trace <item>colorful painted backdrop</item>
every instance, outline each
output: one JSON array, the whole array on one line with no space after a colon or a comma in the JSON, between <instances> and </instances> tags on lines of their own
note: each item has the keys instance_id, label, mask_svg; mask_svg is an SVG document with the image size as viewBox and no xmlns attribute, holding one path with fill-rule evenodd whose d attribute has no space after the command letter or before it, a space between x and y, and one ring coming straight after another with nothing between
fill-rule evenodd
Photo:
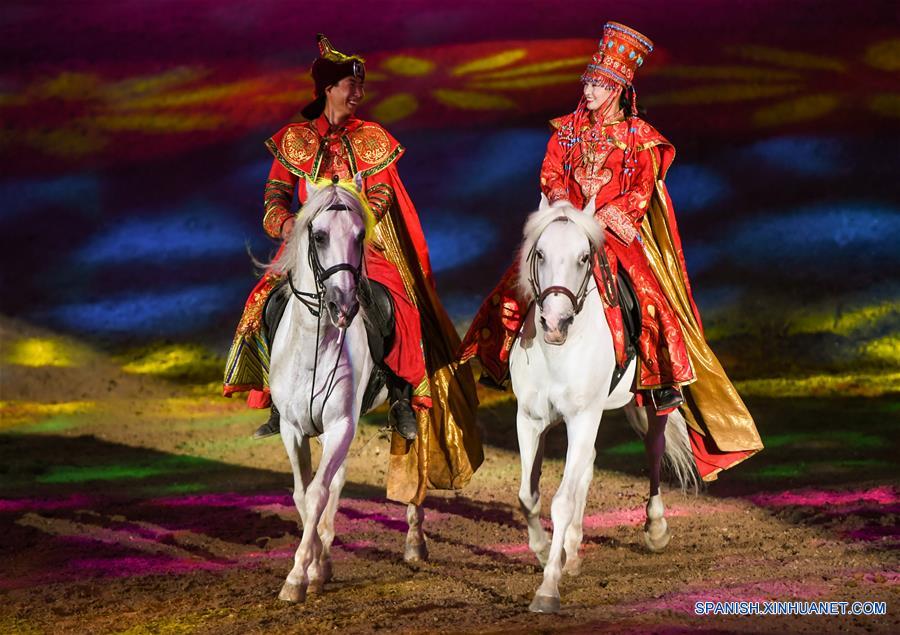
<instances>
[{"instance_id":1,"label":"colorful painted backdrop","mask_svg":"<svg viewBox=\"0 0 900 635\"><path fill-rule=\"evenodd\" d=\"M538 202L537 173L548 134L545 120L573 109L579 94L578 77L608 18L628 23L653 38L657 47L636 82L645 114L679 149L668 183L679 215L689 266L711 339L734 375L779 385L782 376L805 377L814 386L843 381L865 385L898 368L900 195L897 185L900 48L895 3L786 0L752 3L694 0L683 2L425 2L324 3L220 0L150 2L10 3L0 18L0 154L0 242L2 313L117 348L145 346L147 369L168 369L223 354L254 275L246 247L261 259L274 249L261 230L263 184L271 159L261 142L296 114L310 97L309 63L315 58L315 31L324 31L340 50L362 53L368 60L368 97L361 115L384 123L409 149L399 168L423 219L443 297L454 319L463 326L511 258L524 216ZM27 343L7 355L37 355L41 344Z\"/></svg>"}]
</instances>

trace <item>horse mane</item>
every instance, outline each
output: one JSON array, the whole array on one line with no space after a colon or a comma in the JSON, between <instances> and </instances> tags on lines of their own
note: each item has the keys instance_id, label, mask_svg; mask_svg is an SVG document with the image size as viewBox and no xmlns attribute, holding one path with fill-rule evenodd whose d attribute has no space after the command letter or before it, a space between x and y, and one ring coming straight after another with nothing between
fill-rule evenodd
<instances>
[{"instance_id":1,"label":"horse mane","mask_svg":"<svg viewBox=\"0 0 900 635\"><path fill-rule=\"evenodd\" d=\"M310 195L295 217L294 229L285 244L279 256L270 263L269 270L279 275L294 271L298 264L297 260L301 244L307 238L305 228L308 223L320 212L335 204L343 204L362 217L365 223L366 233L366 241L370 238L376 224L374 215L366 200L354 186L352 182L339 182L335 185L330 179L321 179L315 185L316 191Z\"/></svg>"},{"instance_id":2,"label":"horse mane","mask_svg":"<svg viewBox=\"0 0 900 635\"><path fill-rule=\"evenodd\" d=\"M518 256L519 265L517 285L520 294L527 303L535 299L530 280L530 267L528 261L529 256L534 246L546 228L560 217L564 217L579 227L584 233L590 244L595 250L599 250L603 243L603 225L591 215L584 213L565 200L561 200L530 214L526 221L523 232L523 239Z\"/></svg>"}]
</instances>

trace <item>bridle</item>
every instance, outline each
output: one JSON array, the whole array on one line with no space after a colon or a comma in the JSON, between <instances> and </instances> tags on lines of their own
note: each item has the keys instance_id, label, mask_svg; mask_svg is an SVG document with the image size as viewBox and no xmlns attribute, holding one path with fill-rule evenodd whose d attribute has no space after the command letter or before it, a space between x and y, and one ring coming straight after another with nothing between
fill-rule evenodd
<instances>
[{"instance_id":1,"label":"bridle","mask_svg":"<svg viewBox=\"0 0 900 635\"><path fill-rule=\"evenodd\" d=\"M324 270L318 256L313 237L312 226L313 222L321 213L329 211L353 211L348 205L337 203L317 212L307 223L308 243L308 263L314 275L316 286L316 292L309 292L299 291L294 285L291 272L288 272L288 281L291 292L307 309L315 317L320 317L325 289L324 283L330 277L342 271L350 272L354 280L354 284L358 285L362 272L363 261L362 246L360 248L360 263L356 268L346 262L337 264Z\"/></svg>"},{"instance_id":2,"label":"bridle","mask_svg":"<svg viewBox=\"0 0 900 635\"><path fill-rule=\"evenodd\" d=\"M568 287L557 285L550 286L542 290L540 286L537 259L537 246L540 236L535 241L530 250L527 259L529 270L529 283L536 300L539 311L543 312L543 304L548 295L559 294L566 296L572 304L575 316L579 314L583 308L588 291L590 280L592 276L592 266L594 258L597 252L592 243L590 243L589 266L588 266L577 293L573 293ZM566 216L562 215L553 219L550 223L559 222L570 222Z\"/></svg>"},{"instance_id":3,"label":"bridle","mask_svg":"<svg viewBox=\"0 0 900 635\"><path fill-rule=\"evenodd\" d=\"M310 218L307 224L308 242L308 262L315 278L316 290L312 292L298 291L293 282L292 273L288 272L288 282L292 295L300 301L317 320L315 354L308 406L309 422L319 435L324 429L314 423L313 410L320 343L321 320L325 290L325 280L342 271L350 272L354 280L354 284L358 287L364 263L363 245L360 244L359 265L355 267L346 262L340 263L325 269L320 262L313 237L312 224L319 214L329 211L344 211L353 212L352 208L344 204L336 203L324 209L320 210ZM339 328L340 333L335 364L326 381L326 389L322 404L322 412L333 391L336 372L340 360L347 328Z\"/></svg>"}]
</instances>

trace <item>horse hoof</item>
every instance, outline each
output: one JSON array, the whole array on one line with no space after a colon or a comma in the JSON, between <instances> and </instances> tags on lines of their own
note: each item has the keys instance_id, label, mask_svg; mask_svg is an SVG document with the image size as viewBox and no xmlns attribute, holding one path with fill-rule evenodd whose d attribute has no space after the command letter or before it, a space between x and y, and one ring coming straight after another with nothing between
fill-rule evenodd
<instances>
[{"instance_id":1,"label":"horse hoof","mask_svg":"<svg viewBox=\"0 0 900 635\"><path fill-rule=\"evenodd\" d=\"M307 593L312 594L320 594L324 591L325 581L324 579L311 579L307 589Z\"/></svg>"},{"instance_id":2,"label":"horse hoof","mask_svg":"<svg viewBox=\"0 0 900 635\"><path fill-rule=\"evenodd\" d=\"M289 582L285 582L279 594L278 599L284 601L294 603L303 603L306 598L306 586L293 584Z\"/></svg>"},{"instance_id":3,"label":"horse hoof","mask_svg":"<svg viewBox=\"0 0 900 635\"><path fill-rule=\"evenodd\" d=\"M529 607L529 612L542 613L557 613L560 609L560 599L557 597L541 595L536 594Z\"/></svg>"},{"instance_id":4,"label":"horse hoof","mask_svg":"<svg viewBox=\"0 0 900 635\"><path fill-rule=\"evenodd\" d=\"M404 553L404 560L408 563L418 563L427 561L429 556L427 547L424 542L418 545L406 545Z\"/></svg>"},{"instance_id":5,"label":"horse hoof","mask_svg":"<svg viewBox=\"0 0 900 635\"><path fill-rule=\"evenodd\" d=\"M671 539L672 535L667 526L663 525L662 530L654 531L655 527L645 528L643 533L645 545L651 553L659 553L665 550Z\"/></svg>"}]
</instances>

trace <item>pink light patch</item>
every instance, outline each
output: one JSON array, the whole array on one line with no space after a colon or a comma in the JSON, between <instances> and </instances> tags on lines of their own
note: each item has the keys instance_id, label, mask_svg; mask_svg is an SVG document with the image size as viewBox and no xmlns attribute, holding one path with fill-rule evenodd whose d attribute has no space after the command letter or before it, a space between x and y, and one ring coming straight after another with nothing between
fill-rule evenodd
<instances>
[{"instance_id":1,"label":"pink light patch","mask_svg":"<svg viewBox=\"0 0 900 635\"><path fill-rule=\"evenodd\" d=\"M512 555L531 554L530 546L526 543L518 543L510 544L500 543L502 544L487 545L483 548L487 551L499 553L505 555Z\"/></svg>"},{"instance_id":2,"label":"pink light patch","mask_svg":"<svg viewBox=\"0 0 900 635\"><path fill-rule=\"evenodd\" d=\"M161 574L181 574L199 571L218 571L228 568L228 565L202 560L177 559L167 560L152 557L131 556L109 559L82 559L70 561L70 567L81 574L92 574L107 577L128 577L136 575Z\"/></svg>"},{"instance_id":3,"label":"pink light patch","mask_svg":"<svg viewBox=\"0 0 900 635\"><path fill-rule=\"evenodd\" d=\"M748 497L750 501L759 506L768 507L801 506L841 506L866 502L887 505L900 503L900 494L892 486L882 486L865 490L838 491L816 490L785 491L773 494L761 494Z\"/></svg>"},{"instance_id":4,"label":"pink light patch","mask_svg":"<svg viewBox=\"0 0 900 635\"><path fill-rule=\"evenodd\" d=\"M291 497L288 493L271 494L243 495L232 493L190 495L160 498L149 500L147 504L177 507L186 506L209 507L229 507L252 508L272 505L293 507Z\"/></svg>"},{"instance_id":5,"label":"pink light patch","mask_svg":"<svg viewBox=\"0 0 900 635\"><path fill-rule=\"evenodd\" d=\"M585 516L583 520L583 527L587 529L608 528L622 526L633 526L642 525L646 520L646 514L644 506L635 508L622 508L606 512ZM719 505L697 504L688 506L681 506L677 505L667 509L665 513L666 518L685 516L702 515L732 512L738 510L737 506L729 505Z\"/></svg>"},{"instance_id":6,"label":"pink light patch","mask_svg":"<svg viewBox=\"0 0 900 635\"><path fill-rule=\"evenodd\" d=\"M12 513L28 511L43 511L76 508L89 508L97 503L97 499L83 495L77 494L61 499L31 498L15 499L0 499L0 513Z\"/></svg>"},{"instance_id":7,"label":"pink light patch","mask_svg":"<svg viewBox=\"0 0 900 635\"><path fill-rule=\"evenodd\" d=\"M697 602L736 602L740 601L755 602L764 602L780 598L803 599L813 599L827 594L831 591L826 586L818 584L796 584L780 580L768 580L724 588L718 586L704 589L693 589L682 592L667 594L659 598L640 602L623 607L630 613L665 610L694 614L694 607Z\"/></svg>"}]
</instances>

